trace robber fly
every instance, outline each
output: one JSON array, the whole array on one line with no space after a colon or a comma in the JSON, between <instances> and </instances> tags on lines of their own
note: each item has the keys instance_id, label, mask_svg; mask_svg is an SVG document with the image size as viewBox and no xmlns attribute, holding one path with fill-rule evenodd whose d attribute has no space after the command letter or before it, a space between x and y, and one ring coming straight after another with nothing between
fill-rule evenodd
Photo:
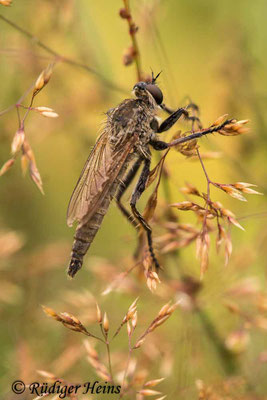
<instances>
[{"instance_id":1,"label":"robber fly","mask_svg":"<svg viewBox=\"0 0 267 400\"><path fill-rule=\"evenodd\" d=\"M176 145L215 131L211 129L203 129L188 136L177 139L169 143L164 142L157 139L157 133L167 132L182 115L191 120L198 117L190 117L187 108L180 108L173 112L163 104L163 94L156 83L159 73L155 78L152 73L151 83L139 82L134 86L133 91L135 98L125 100L116 107L111 109L106 113L107 119L105 126L89 156L74 190L69 203L67 215L67 222L70 227L74 221L78 221L73 243L70 263L68 269L68 275L73 277L82 266L83 259L100 227L112 199L115 198L122 213L132 222L135 227L142 226L146 232L148 247L154 265L158 269L159 265L153 249L151 228L137 209L136 204L144 190L150 173L151 155L150 147L156 150L163 150ZM142 170L130 200L131 213L121 204L121 198L142 165ZM170 114L160 125L156 117L158 107Z\"/></svg>"}]
</instances>

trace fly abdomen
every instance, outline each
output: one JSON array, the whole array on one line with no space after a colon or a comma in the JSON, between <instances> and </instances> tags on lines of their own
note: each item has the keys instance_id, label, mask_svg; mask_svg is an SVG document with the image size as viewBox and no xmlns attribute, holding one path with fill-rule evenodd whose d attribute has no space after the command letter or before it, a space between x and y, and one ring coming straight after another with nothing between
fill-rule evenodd
<instances>
[{"instance_id":1,"label":"fly abdomen","mask_svg":"<svg viewBox=\"0 0 267 400\"><path fill-rule=\"evenodd\" d=\"M72 248L71 259L68 269L68 276L74 277L75 275L82 266L83 262L83 258L85 255L94 239L95 236L99 229L103 219L108 209L109 205L111 201L111 197L109 194L104 200L101 206L90 219L85 223L80 223L77 228L75 233L74 240Z\"/></svg>"}]
</instances>

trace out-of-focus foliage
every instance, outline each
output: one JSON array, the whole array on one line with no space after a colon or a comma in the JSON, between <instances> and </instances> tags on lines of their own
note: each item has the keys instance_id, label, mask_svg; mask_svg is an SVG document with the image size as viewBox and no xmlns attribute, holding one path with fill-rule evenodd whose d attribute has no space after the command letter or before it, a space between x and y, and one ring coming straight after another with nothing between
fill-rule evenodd
<instances>
[{"instance_id":1,"label":"out-of-focus foliage","mask_svg":"<svg viewBox=\"0 0 267 400\"><path fill-rule=\"evenodd\" d=\"M37 379L36 370L47 370L70 381L96 380L95 370L86 362L86 354L80 336L46 318L40 305L44 304L57 310L71 312L96 331L94 297L108 315L111 328L116 329L135 297L139 296L138 337L163 305L170 300L180 299L182 305L166 323L150 336L143 346L143 353L135 353L142 363L137 367L140 381L166 377L160 388L170 398L190 399L195 398L264 398L267 388L265 376L267 372L266 339L267 328L266 285L267 204L264 196L251 196L243 203L212 187L212 198L233 211L246 232L232 228L233 255L226 269L223 257L212 250L209 268L199 285L200 272L194 245L181 249L172 256L166 256L157 291L152 294L136 269L101 295L124 272L135 263L131 257L134 250L136 233L112 204L85 261L84 268L72 282L65 277L73 232L66 224L66 208L74 185L99 132L106 111L130 95L136 80L134 65L125 66L122 61L124 52L131 44L125 21L118 16L123 1L30 0L26 1L13 0L12 7L0 7L0 13L31 33L61 55L86 64L117 86L118 90L111 89L99 76L63 62L57 63L49 83L36 98L35 105L50 107L60 115L57 119L44 118L32 111L27 119L26 134L35 155L39 171L42 177L45 196L41 195L28 176L22 178L19 159L0 180L0 266L1 270L0 307L1 319L0 342L1 350L0 385L11 398L10 383L19 378L29 383ZM239 137L209 136L198 142L201 153L220 152L220 158L203 160L211 179L220 183L254 182L261 193L266 193L266 159L267 54L264 47L267 30L266 22L267 2L242 0L217 2L211 0L191 1L131 0L131 9L139 30L137 34L143 71L149 75L151 67L155 72L162 71L159 81L166 104L173 108L183 105L186 95L199 105L204 126L209 126L218 116L226 113L238 119L250 119L250 132ZM15 103L53 59L48 53L0 19L0 68L1 84L0 111ZM166 203L177 203L185 200L180 190L188 181L201 191L206 192L205 177L198 161L171 150L165 161L169 175L167 186L162 180L158 196L158 210ZM9 158L11 142L18 125L16 109L0 116L0 159L1 165ZM127 357L127 334L116 341L112 349L115 370L123 371ZM182 223L195 222L190 214L176 211ZM159 234L156 217L153 225L155 238ZM148 197L146 192L138 207L143 208ZM174 127L163 139L170 140L175 131ZM106 362L104 349L99 350ZM159 160L155 154L153 165ZM30 97L23 104L29 105Z\"/></svg>"}]
</instances>

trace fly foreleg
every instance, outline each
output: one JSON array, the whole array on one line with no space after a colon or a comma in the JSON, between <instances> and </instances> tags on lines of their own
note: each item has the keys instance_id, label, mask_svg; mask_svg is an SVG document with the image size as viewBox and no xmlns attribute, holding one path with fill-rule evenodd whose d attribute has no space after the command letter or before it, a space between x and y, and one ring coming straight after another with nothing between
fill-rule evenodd
<instances>
[{"instance_id":1,"label":"fly foreleg","mask_svg":"<svg viewBox=\"0 0 267 400\"><path fill-rule=\"evenodd\" d=\"M160 124L157 130L157 133L161 133L166 131L170 129L179 119L182 115L187 116L185 117L189 118L189 114L187 110L184 108L179 108L179 109L175 111L167 118Z\"/></svg>"},{"instance_id":2,"label":"fly foreleg","mask_svg":"<svg viewBox=\"0 0 267 400\"><path fill-rule=\"evenodd\" d=\"M192 126L197 125L200 130L202 127L202 125L200 120L198 116L194 115L190 115L188 111L190 109L194 112L192 113L198 114L199 112L199 108L195 103L191 102L185 107L183 108L179 108L176 112L168 107L164 104L160 105L161 109L163 110L171 116L164 121L163 122L159 128L160 129L163 124L167 124L167 126L170 121L174 121L169 127L165 129L160 131L158 129L158 133L164 132L164 131L168 129L179 119L181 115L183 115L185 119L192 122ZM179 114L179 110L184 110L180 116ZM178 113L178 117L177 119L177 115Z\"/></svg>"},{"instance_id":3,"label":"fly foreleg","mask_svg":"<svg viewBox=\"0 0 267 400\"><path fill-rule=\"evenodd\" d=\"M152 140L148 143L156 150L164 150L168 148L173 147L180 144L196 139L200 138L206 135L214 133L221 130L225 125L229 124L233 121L231 119L225 121L221 124L217 126L213 126L209 128L199 130L187 136L176 139L171 142L167 143L167 142L156 140Z\"/></svg>"},{"instance_id":4,"label":"fly foreleg","mask_svg":"<svg viewBox=\"0 0 267 400\"><path fill-rule=\"evenodd\" d=\"M137 209L136 204L138 200L144 191L145 190L150 171L150 159L145 159L144 164L145 162L142 172L135 188L132 195L131 199L130 204L133 214L145 230L146 231L148 243L149 251L151 255L153 261L157 269L161 268L154 253L153 247L152 236L152 229Z\"/></svg>"}]
</instances>

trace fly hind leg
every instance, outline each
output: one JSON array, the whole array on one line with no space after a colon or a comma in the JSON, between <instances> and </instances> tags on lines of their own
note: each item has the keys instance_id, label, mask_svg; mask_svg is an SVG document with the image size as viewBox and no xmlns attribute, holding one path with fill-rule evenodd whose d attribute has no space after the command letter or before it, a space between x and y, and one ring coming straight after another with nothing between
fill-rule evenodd
<instances>
[{"instance_id":1,"label":"fly hind leg","mask_svg":"<svg viewBox=\"0 0 267 400\"><path fill-rule=\"evenodd\" d=\"M145 159L143 169L139 179L132 195L131 199L130 204L132 211L133 214L142 226L146 232L147 236L149 251L153 261L157 269L161 268L160 267L160 266L154 252L152 238L152 229L137 209L136 204L142 193L144 192L149 175L150 171L150 161L149 159Z\"/></svg>"},{"instance_id":2,"label":"fly hind leg","mask_svg":"<svg viewBox=\"0 0 267 400\"><path fill-rule=\"evenodd\" d=\"M142 162L142 158L138 158L128 172L126 176L121 182L119 186L119 188L116 194L116 199L117 205L121 212L134 227L134 228L138 230L138 224L133 216L124 206L121 202L121 199L123 195L127 189L130 185L136 175L137 172Z\"/></svg>"},{"instance_id":3,"label":"fly hind leg","mask_svg":"<svg viewBox=\"0 0 267 400\"><path fill-rule=\"evenodd\" d=\"M132 182L136 175L140 166L143 161L143 158L139 157L135 162L121 182L118 190L115 197L116 197L117 206L122 213L136 230L139 234L140 230L140 225L133 214L128 211L123 204L122 205L121 199L125 192L128 188ZM133 256L135 260L136 259L137 259L139 252L140 254L140 249L142 248L143 244L142 236L138 235L138 242Z\"/></svg>"}]
</instances>

